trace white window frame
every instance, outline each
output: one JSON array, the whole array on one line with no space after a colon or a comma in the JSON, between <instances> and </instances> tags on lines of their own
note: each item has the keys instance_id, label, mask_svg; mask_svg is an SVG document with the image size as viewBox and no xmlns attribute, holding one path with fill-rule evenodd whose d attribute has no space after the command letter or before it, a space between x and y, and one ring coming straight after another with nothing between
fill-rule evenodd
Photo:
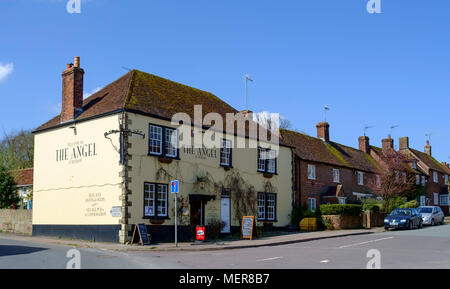
<instances>
[{"instance_id":1,"label":"white window frame","mask_svg":"<svg viewBox=\"0 0 450 289\"><path fill-rule=\"evenodd\" d=\"M340 183L340 170L338 169L333 169L333 182L336 183Z\"/></svg>"},{"instance_id":2,"label":"white window frame","mask_svg":"<svg viewBox=\"0 0 450 289\"><path fill-rule=\"evenodd\" d=\"M221 140L220 159L220 165L225 166L231 166L231 161L232 153L231 149L232 145L232 141L228 139L223 139Z\"/></svg>"},{"instance_id":3,"label":"white window frame","mask_svg":"<svg viewBox=\"0 0 450 289\"><path fill-rule=\"evenodd\" d=\"M449 195L447 194L443 194L441 195L440 196L440 205L443 206L449 206Z\"/></svg>"},{"instance_id":4,"label":"white window frame","mask_svg":"<svg viewBox=\"0 0 450 289\"><path fill-rule=\"evenodd\" d=\"M168 184L160 184L144 182L144 217L158 218L156 217L164 218L168 217ZM151 207L151 213L147 213L147 207Z\"/></svg>"},{"instance_id":5,"label":"white window frame","mask_svg":"<svg viewBox=\"0 0 450 289\"><path fill-rule=\"evenodd\" d=\"M162 142L163 144L163 128L160 126L158 126L150 124L149 129L149 153L152 155L162 155L163 149ZM157 151L156 150L158 147L159 152ZM155 149L155 150L154 152L153 149Z\"/></svg>"},{"instance_id":6,"label":"white window frame","mask_svg":"<svg viewBox=\"0 0 450 289\"><path fill-rule=\"evenodd\" d=\"M444 175L444 179L445 185L446 185L450 184L448 183L449 179L449 175L445 174L447 175Z\"/></svg>"},{"instance_id":7,"label":"white window frame","mask_svg":"<svg viewBox=\"0 0 450 289\"><path fill-rule=\"evenodd\" d=\"M426 178L427 177L423 176L420 178L422 179L421 182L424 187L426 184Z\"/></svg>"},{"instance_id":8,"label":"white window frame","mask_svg":"<svg viewBox=\"0 0 450 289\"><path fill-rule=\"evenodd\" d=\"M258 220L265 220L266 216L266 205L265 207L266 201L266 194L264 193L258 193L258 198L257 202L258 206Z\"/></svg>"},{"instance_id":9,"label":"white window frame","mask_svg":"<svg viewBox=\"0 0 450 289\"><path fill-rule=\"evenodd\" d=\"M426 196L422 195L420 197L420 206L425 206L426 204Z\"/></svg>"},{"instance_id":10,"label":"white window frame","mask_svg":"<svg viewBox=\"0 0 450 289\"><path fill-rule=\"evenodd\" d=\"M275 193L271 193L259 192L258 195L257 206L258 204L258 220L261 221L275 221L276 219L276 212L277 196Z\"/></svg>"},{"instance_id":11,"label":"white window frame","mask_svg":"<svg viewBox=\"0 0 450 289\"><path fill-rule=\"evenodd\" d=\"M317 208L317 202L316 198L308 198L308 208L313 212L315 212Z\"/></svg>"},{"instance_id":12,"label":"white window frame","mask_svg":"<svg viewBox=\"0 0 450 289\"><path fill-rule=\"evenodd\" d=\"M266 149L262 148L258 148L257 164L258 168L257 170L260 172L265 172L266 170Z\"/></svg>"},{"instance_id":13,"label":"white window frame","mask_svg":"<svg viewBox=\"0 0 450 289\"><path fill-rule=\"evenodd\" d=\"M268 155L267 163L266 168L267 166L267 172L270 173L276 173L276 162L277 160L276 155L276 151L274 150L267 150L267 157Z\"/></svg>"},{"instance_id":14,"label":"white window frame","mask_svg":"<svg viewBox=\"0 0 450 289\"><path fill-rule=\"evenodd\" d=\"M257 171L260 172L265 173L276 174L277 166L277 151L269 149L258 147L257 162Z\"/></svg>"},{"instance_id":15,"label":"white window frame","mask_svg":"<svg viewBox=\"0 0 450 289\"><path fill-rule=\"evenodd\" d=\"M360 171L359 170L357 174L358 176L358 185L362 185L363 187L364 183L364 173Z\"/></svg>"},{"instance_id":16,"label":"white window frame","mask_svg":"<svg viewBox=\"0 0 450 289\"><path fill-rule=\"evenodd\" d=\"M420 175L416 175L416 185L420 185L421 184L421 180Z\"/></svg>"},{"instance_id":17,"label":"white window frame","mask_svg":"<svg viewBox=\"0 0 450 289\"><path fill-rule=\"evenodd\" d=\"M433 171L433 180L436 184L437 183L439 182L438 173L437 171Z\"/></svg>"},{"instance_id":18,"label":"white window frame","mask_svg":"<svg viewBox=\"0 0 450 289\"><path fill-rule=\"evenodd\" d=\"M173 158L177 157L178 153L178 132L176 129L170 128L165 128L165 135L164 150L165 156ZM174 134L169 136L169 132L173 133Z\"/></svg>"},{"instance_id":19,"label":"white window frame","mask_svg":"<svg viewBox=\"0 0 450 289\"><path fill-rule=\"evenodd\" d=\"M346 197L338 197L338 203L341 204L346 204Z\"/></svg>"},{"instance_id":20,"label":"white window frame","mask_svg":"<svg viewBox=\"0 0 450 289\"><path fill-rule=\"evenodd\" d=\"M434 205L439 205L439 194L437 193L433 193L433 197L434 197L433 199Z\"/></svg>"},{"instance_id":21,"label":"white window frame","mask_svg":"<svg viewBox=\"0 0 450 289\"><path fill-rule=\"evenodd\" d=\"M308 179L311 180L316 180L316 166L311 164L308 164Z\"/></svg>"}]
</instances>

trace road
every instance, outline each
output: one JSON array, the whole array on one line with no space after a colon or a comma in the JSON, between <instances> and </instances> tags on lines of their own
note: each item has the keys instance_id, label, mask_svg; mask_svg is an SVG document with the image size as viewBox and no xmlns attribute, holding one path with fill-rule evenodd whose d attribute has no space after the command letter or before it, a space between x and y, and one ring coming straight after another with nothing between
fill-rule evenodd
<instances>
[{"instance_id":1,"label":"road","mask_svg":"<svg viewBox=\"0 0 450 289\"><path fill-rule=\"evenodd\" d=\"M232 250L193 252L150 252L143 255L148 256L158 256L162 259L183 264L193 268L251 269L318 268L345 268L364 269L371 258L367 257L368 250L379 249L381 260L381 268L450 268L450 224L445 226L427 227L420 230L406 231L392 231L368 235L352 236L312 241L308 242L277 246Z\"/></svg>"},{"instance_id":2,"label":"road","mask_svg":"<svg viewBox=\"0 0 450 289\"><path fill-rule=\"evenodd\" d=\"M178 268L182 269L187 267L174 261L166 261L154 256L147 256L143 257L138 254L130 254L126 252L122 252L107 250L88 249L65 246L46 244L28 242L24 241L10 240L0 238L0 269L65 269L69 263L75 267L74 261L79 260L79 268L84 269L158 269ZM78 250L79 254L73 254L73 249Z\"/></svg>"},{"instance_id":3,"label":"road","mask_svg":"<svg viewBox=\"0 0 450 289\"><path fill-rule=\"evenodd\" d=\"M232 250L184 252L118 252L106 250L84 249L79 249L81 268L174 268L187 269L191 268L247 269L321 268L347 268L364 269L371 258L367 257L368 250L375 249L380 252L380 268L450 268L450 225L445 225L410 231L393 231L374 234L327 239L286 245ZM72 246L44 245L21 241L0 239L0 268L66 268L67 264L72 258L66 256Z\"/></svg>"}]
</instances>

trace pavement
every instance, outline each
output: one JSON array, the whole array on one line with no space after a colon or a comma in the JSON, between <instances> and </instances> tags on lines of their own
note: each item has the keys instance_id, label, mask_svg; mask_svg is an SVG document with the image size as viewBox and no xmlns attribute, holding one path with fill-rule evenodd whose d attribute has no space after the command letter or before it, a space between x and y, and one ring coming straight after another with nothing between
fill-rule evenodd
<instances>
[{"instance_id":1,"label":"pavement","mask_svg":"<svg viewBox=\"0 0 450 289\"><path fill-rule=\"evenodd\" d=\"M371 229L342 230L309 232L302 232L290 233L276 236L266 237L250 240L246 239L242 240L207 242L180 242L176 247L174 243L156 243L145 246L111 243L95 242L72 239L67 239L52 237L47 237L27 236L8 233L0 233L0 240L11 240L38 243L39 244L45 244L69 246L77 248L100 249L125 252L130 251L205 251L252 248L283 245L304 242L333 238L350 236L371 234L383 232L385 228L375 228Z\"/></svg>"}]
</instances>

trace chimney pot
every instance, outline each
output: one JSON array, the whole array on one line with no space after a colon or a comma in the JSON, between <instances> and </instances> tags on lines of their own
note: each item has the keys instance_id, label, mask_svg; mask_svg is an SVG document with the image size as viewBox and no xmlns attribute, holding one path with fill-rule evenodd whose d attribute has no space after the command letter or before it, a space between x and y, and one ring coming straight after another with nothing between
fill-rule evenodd
<instances>
[{"instance_id":1,"label":"chimney pot","mask_svg":"<svg viewBox=\"0 0 450 289\"><path fill-rule=\"evenodd\" d=\"M389 134L388 138L382 140L382 150L384 151L393 150L394 148L394 141Z\"/></svg>"},{"instance_id":2,"label":"chimney pot","mask_svg":"<svg viewBox=\"0 0 450 289\"><path fill-rule=\"evenodd\" d=\"M83 98L83 86L84 70L79 67L80 62L79 57L75 57L75 66L68 64L66 70L62 74L63 85L62 86L62 107L60 119L61 123L63 123L75 119L82 110Z\"/></svg>"},{"instance_id":3,"label":"chimney pot","mask_svg":"<svg viewBox=\"0 0 450 289\"><path fill-rule=\"evenodd\" d=\"M424 149L424 152L430 156L432 155L432 146L431 148L429 140L427 140L426 145Z\"/></svg>"},{"instance_id":4,"label":"chimney pot","mask_svg":"<svg viewBox=\"0 0 450 289\"><path fill-rule=\"evenodd\" d=\"M316 125L317 131L317 137L325 141L325 142L329 142L330 139L329 134L329 127L330 127L329 123L325 122L321 122Z\"/></svg>"},{"instance_id":5,"label":"chimney pot","mask_svg":"<svg viewBox=\"0 0 450 289\"><path fill-rule=\"evenodd\" d=\"M409 149L409 138L407 137L402 137L400 138L399 139L399 150L404 150Z\"/></svg>"},{"instance_id":6,"label":"chimney pot","mask_svg":"<svg viewBox=\"0 0 450 289\"><path fill-rule=\"evenodd\" d=\"M80 66L80 57L75 57L74 60L74 67L75 67L79 68Z\"/></svg>"},{"instance_id":7,"label":"chimney pot","mask_svg":"<svg viewBox=\"0 0 450 289\"><path fill-rule=\"evenodd\" d=\"M365 136L361 136L358 138L359 144L359 150L360 150L368 154L370 154L370 146L369 137Z\"/></svg>"}]
</instances>

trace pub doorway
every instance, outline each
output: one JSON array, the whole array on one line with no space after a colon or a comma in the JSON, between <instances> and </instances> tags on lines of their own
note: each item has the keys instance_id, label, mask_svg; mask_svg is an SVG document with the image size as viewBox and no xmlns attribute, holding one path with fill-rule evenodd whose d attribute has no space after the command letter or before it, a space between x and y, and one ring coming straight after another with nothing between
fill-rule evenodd
<instances>
[{"instance_id":1,"label":"pub doorway","mask_svg":"<svg viewBox=\"0 0 450 289\"><path fill-rule=\"evenodd\" d=\"M191 238L195 240L196 232L196 226L205 226L205 206L207 202L213 199L215 199L215 196L205 195L191 194L190 196L189 194L190 214L190 218Z\"/></svg>"}]
</instances>

